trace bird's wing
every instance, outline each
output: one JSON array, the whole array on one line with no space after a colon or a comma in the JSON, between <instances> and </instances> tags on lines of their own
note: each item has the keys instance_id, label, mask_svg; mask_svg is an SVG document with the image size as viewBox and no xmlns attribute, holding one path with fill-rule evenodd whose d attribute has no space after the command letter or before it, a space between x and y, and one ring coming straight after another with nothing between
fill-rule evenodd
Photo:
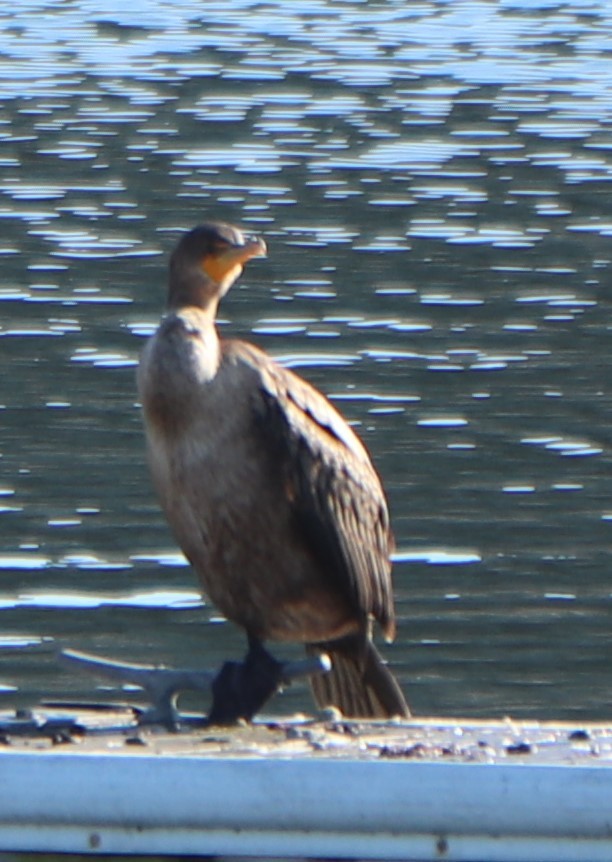
<instances>
[{"instance_id":1,"label":"bird's wing","mask_svg":"<svg viewBox=\"0 0 612 862\"><path fill-rule=\"evenodd\" d=\"M389 556L393 546L387 504L380 480L361 441L328 400L309 384L250 345L244 345L250 355L241 357L257 368L260 383L255 407L263 433L280 467L287 499L293 507L299 526L340 589L348 595L357 613L366 618L371 615L378 620L387 638L392 639L395 633L394 612Z\"/></svg>"}]
</instances>

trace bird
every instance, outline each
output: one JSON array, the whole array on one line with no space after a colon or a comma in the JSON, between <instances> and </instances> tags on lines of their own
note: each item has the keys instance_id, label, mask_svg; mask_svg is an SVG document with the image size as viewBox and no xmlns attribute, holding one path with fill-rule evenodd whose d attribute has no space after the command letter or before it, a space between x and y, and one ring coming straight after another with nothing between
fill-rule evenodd
<instances>
[{"instance_id":1,"label":"bird","mask_svg":"<svg viewBox=\"0 0 612 862\"><path fill-rule=\"evenodd\" d=\"M308 656L328 655L331 671L309 678L317 707L334 708L347 718L409 717L410 711L398 682L373 643L373 626L378 623L387 642L395 638L396 628L390 557L394 546L385 491L365 445L335 407L320 391L249 341L221 338L215 321L219 304L250 259L267 256L266 241L225 222L209 221L183 233L170 257L166 314L142 351L137 375L150 470L160 503L176 540L198 577L204 593L223 614L246 632L251 657L258 655L269 641L304 644Z\"/></svg>"}]
</instances>

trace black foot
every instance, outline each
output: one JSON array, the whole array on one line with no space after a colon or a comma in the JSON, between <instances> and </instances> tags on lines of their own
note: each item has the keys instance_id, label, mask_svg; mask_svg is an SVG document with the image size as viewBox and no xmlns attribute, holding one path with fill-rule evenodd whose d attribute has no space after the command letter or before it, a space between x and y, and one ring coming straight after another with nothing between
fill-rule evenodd
<instances>
[{"instance_id":1,"label":"black foot","mask_svg":"<svg viewBox=\"0 0 612 862\"><path fill-rule=\"evenodd\" d=\"M208 719L208 724L233 724L240 720L250 721L276 692L287 679L284 665L267 652L261 644L252 642L244 662L226 662L221 669L211 685L213 700Z\"/></svg>"}]
</instances>

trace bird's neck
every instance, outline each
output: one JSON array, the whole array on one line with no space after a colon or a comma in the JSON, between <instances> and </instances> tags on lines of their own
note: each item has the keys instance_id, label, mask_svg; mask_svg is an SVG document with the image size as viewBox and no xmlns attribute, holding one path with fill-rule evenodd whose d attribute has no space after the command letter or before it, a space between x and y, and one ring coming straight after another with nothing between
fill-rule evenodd
<instances>
[{"instance_id":1,"label":"bird's neck","mask_svg":"<svg viewBox=\"0 0 612 862\"><path fill-rule=\"evenodd\" d=\"M198 267L176 267L171 267L168 292L167 309L171 312L176 312L186 308L196 308L200 310L214 322L219 302L222 295L222 286L213 281Z\"/></svg>"}]
</instances>

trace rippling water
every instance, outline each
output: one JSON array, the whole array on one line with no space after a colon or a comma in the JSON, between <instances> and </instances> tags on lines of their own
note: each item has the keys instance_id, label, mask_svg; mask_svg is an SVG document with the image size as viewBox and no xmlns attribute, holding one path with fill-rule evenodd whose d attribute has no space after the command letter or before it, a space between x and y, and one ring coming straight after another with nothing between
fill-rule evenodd
<instances>
[{"instance_id":1,"label":"rippling water","mask_svg":"<svg viewBox=\"0 0 612 862\"><path fill-rule=\"evenodd\" d=\"M603 718L609 715L608 659L612 594L608 556L612 530L609 372L612 104L609 70L612 11L605 2L375 2L352 0L187 2L31 2L0 12L0 220L0 348L4 372L0 384L0 691L7 704L49 695L119 695L55 664L54 650L63 645L136 660L214 664L242 650L242 638L199 598L194 579L172 542L149 487L134 381L134 365L163 305L166 258L180 231L211 215L238 222L266 237L270 258L253 263L222 308L223 330L252 339L328 393L363 435L386 482L398 543L395 571L400 621L398 643L387 651L417 714ZM275 702L277 710L311 709L309 696L297 688Z\"/></svg>"}]
</instances>

